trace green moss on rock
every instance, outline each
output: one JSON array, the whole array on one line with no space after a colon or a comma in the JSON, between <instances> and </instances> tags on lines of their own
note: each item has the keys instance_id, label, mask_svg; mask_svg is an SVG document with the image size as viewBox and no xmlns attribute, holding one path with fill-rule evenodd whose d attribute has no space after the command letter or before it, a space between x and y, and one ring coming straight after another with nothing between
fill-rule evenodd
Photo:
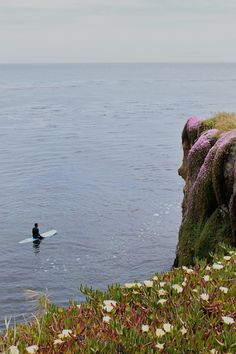
<instances>
[{"instance_id":1,"label":"green moss on rock","mask_svg":"<svg viewBox=\"0 0 236 354\"><path fill-rule=\"evenodd\" d=\"M209 253L215 250L218 243L223 241L232 245L236 244L236 114L220 113L209 119L204 120L194 117L189 119L184 128L182 136L182 141L184 153L183 163L179 170L179 174L185 179L184 197L182 207L182 212L183 218L179 233L179 240L174 266L194 264L194 258L209 258Z\"/></svg>"},{"instance_id":2,"label":"green moss on rock","mask_svg":"<svg viewBox=\"0 0 236 354\"><path fill-rule=\"evenodd\" d=\"M224 211L219 208L217 208L209 218L204 225L199 234L196 240L195 247L195 251L194 253L195 257L206 258L209 262L212 258L211 254L216 251L219 244L224 241L224 242L231 243L232 239L231 235L232 233L230 221L229 216Z\"/></svg>"}]
</instances>

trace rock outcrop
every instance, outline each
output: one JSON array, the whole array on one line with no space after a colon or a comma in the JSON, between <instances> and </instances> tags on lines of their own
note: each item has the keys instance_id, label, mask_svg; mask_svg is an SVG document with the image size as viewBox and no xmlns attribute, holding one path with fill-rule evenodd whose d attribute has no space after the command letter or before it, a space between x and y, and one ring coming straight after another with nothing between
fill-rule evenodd
<instances>
[{"instance_id":1,"label":"rock outcrop","mask_svg":"<svg viewBox=\"0 0 236 354\"><path fill-rule=\"evenodd\" d=\"M182 137L182 142L184 155L182 165L179 169L179 173L185 181L184 193L184 197L182 205L182 222L179 233L179 239L174 266L188 265L193 264L195 258L205 258L210 259L210 254L216 250L218 244L222 242L236 245L236 114L220 113L210 119L204 120L195 117L191 117L187 122L183 130Z\"/></svg>"}]
</instances>

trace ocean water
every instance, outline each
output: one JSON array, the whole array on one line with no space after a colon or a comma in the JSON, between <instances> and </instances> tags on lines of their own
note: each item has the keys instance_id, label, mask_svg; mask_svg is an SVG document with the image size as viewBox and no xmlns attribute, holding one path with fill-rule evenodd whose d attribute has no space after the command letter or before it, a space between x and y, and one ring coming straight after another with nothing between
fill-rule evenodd
<instances>
[{"instance_id":1,"label":"ocean water","mask_svg":"<svg viewBox=\"0 0 236 354\"><path fill-rule=\"evenodd\" d=\"M26 289L48 292L55 303L66 306L69 299L84 301L79 289L81 283L104 290L110 282L124 282L147 279L158 271L168 270L173 262L181 217L181 204L183 183L176 172L182 158L181 143L181 131L188 116L195 115L206 117L218 111L236 111L236 64L73 64L67 65L0 65L0 236L0 323L2 327L5 316L13 316L14 320L28 319L32 310L32 304L25 296ZM56 228L59 235L43 241L38 248L31 243L22 245L17 242L29 236L34 222L38 222L41 232Z\"/></svg>"}]
</instances>

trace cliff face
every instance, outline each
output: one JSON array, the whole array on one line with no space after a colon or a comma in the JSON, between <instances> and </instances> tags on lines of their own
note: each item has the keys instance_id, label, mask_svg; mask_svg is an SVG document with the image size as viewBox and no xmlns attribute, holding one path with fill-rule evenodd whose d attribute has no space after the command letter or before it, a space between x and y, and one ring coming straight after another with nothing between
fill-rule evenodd
<instances>
[{"instance_id":1,"label":"cliff face","mask_svg":"<svg viewBox=\"0 0 236 354\"><path fill-rule=\"evenodd\" d=\"M184 194L182 206L182 222L179 233L179 239L174 266L188 265L194 263L194 257L210 259L210 253L216 249L219 242L223 242L236 245L236 114L221 113L207 120L203 120L193 117L188 120L183 130L182 137L183 153L184 153L182 165L179 169L179 173L185 181Z\"/></svg>"}]
</instances>

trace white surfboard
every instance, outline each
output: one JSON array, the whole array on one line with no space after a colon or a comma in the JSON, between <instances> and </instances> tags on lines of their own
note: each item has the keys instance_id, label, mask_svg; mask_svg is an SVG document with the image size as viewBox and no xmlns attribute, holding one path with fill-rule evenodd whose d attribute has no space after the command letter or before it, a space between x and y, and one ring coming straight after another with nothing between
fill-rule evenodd
<instances>
[{"instance_id":1,"label":"white surfboard","mask_svg":"<svg viewBox=\"0 0 236 354\"><path fill-rule=\"evenodd\" d=\"M42 237L46 238L51 237L57 234L57 231L55 230L51 230L46 232L41 234ZM28 238L27 238L19 242L20 243L22 244L36 241L40 241L39 240L32 237Z\"/></svg>"}]
</instances>

